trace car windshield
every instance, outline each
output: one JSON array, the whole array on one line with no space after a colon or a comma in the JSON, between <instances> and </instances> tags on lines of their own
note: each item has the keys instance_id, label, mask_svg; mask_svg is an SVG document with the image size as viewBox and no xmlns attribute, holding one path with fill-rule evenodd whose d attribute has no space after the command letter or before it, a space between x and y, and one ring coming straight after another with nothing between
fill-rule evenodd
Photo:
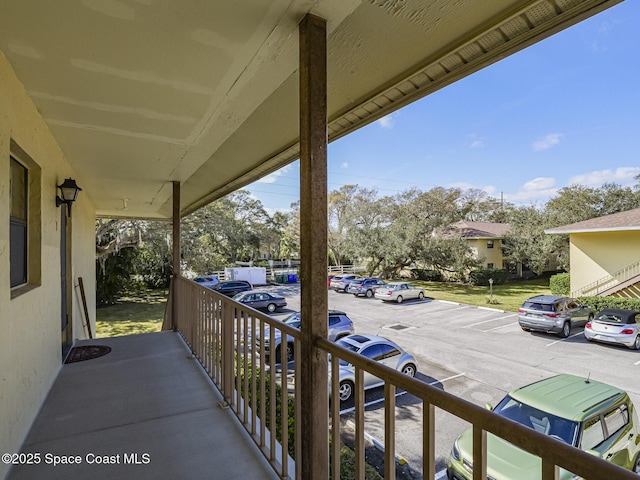
<instances>
[{"instance_id":1,"label":"car windshield","mask_svg":"<svg viewBox=\"0 0 640 480\"><path fill-rule=\"evenodd\" d=\"M238 301L239 301L245 297L247 295L244 293L236 293L232 298L233 300Z\"/></svg>"},{"instance_id":2,"label":"car windshield","mask_svg":"<svg viewBox=\"0 0 640 480\"><path fill-rule=\"evenodd\" d=\"M355 353L359 352L360 348L350 343L346 342L342 340L337 340L336 344L351 351ZM341 358L338 363L342 366L348 366L349 362Z\"/></svg>"},{"instance_id":3,"label":"car windshield","mask_svg":"<svg viewBox=\"0 0 640 480\"><path fill-rule=\"evenodd\" d=\"M301 322L300 312L296 312L287 317L284 321L284 323L291 326L295 328L300 328Z\"/></svg>"},{"instance_id":4,"label":"car windshield","mask_svg":"<svg viewBox=\"0 0 640 480\"><path fill-rule=\"evenodd\" d=\"M496 413L542 433L559 438L570 445L576 446L578 427L578 423L573 421L562 418L518 401L508 395L495 407L494 412Z\"/></svg>"},{"instance_id":5,"label":"car windshield","mask_svg":"<svg viewBox=\"0 0 640 480\"><path fill-rule=\"evenodd\" d=\"M523 308L528 309L542 311L550 312L554 311L553 306L552 304L539 303L531 302L525 302L523 306Z\"/></svg>"},{"instance_id":6,"label":"car windshield","mask_svg":"<svg viewBox=\"0 0 640 480\"><path fill-rule=\"evenodd\" d=\"M625 323L627 319L623 319L622 316L616 314L608 313L602 313L598 315L597 319L601 321L609 323L618 324Z\"/></svg>"}]
</instances>

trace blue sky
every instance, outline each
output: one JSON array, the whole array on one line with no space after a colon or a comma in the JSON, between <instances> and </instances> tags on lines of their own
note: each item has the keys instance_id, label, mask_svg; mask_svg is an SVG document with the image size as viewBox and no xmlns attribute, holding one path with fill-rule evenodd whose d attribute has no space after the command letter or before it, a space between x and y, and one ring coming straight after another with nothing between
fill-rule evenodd
<instances>
[{"instance_id":1,"label":"blue sky","mask_svg":"<svg viewBox=\"0 0 640 480\"><path fill-rule=\"evenodd\" d=\"M335 190L348 183L377 189L380 196L395 194L413 187L425 190L438 186L482 189L491 195L519 205L543 204L562 187L574 184L597 187L608 181L627 186L635 184L634 176L640 174L640 67L637 47L640 41L636 26L640 13L640 1L628 0L610 9L418 101L329 145L328 154L328 190ZM270 211L289 209L290 204L299 198L299 162L294 163L246 188Z\"/></svg>"}]
</instances>

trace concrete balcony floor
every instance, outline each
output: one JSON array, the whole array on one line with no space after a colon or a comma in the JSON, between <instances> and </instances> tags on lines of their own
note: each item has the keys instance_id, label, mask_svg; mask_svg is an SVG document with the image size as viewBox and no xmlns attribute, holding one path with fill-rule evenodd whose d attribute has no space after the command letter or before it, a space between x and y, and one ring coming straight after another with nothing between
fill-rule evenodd
<instances>
[{"instance_id":1,"label":"concrete balcony floor","mask_svg":"<svg viewBox=\"0 0 640 480\"><path fill-rule=\"evenodd\" d=\"M172 332L156 333L77 342L75 346L93 344L110 346L113 350L105 356L63 366L40 411L22 448L25 453L40 453L42 459L38 465L14 466L7 476L8 480L89 478L93 480L108 479L276 479L276 475L230 410L220 409L221 396L204 373L178 335ZM54 466L46 462L46 454L64 457L79 456L80 464ZM96 459L115 463L88 463Z\"/></svg>"}]
</instances>

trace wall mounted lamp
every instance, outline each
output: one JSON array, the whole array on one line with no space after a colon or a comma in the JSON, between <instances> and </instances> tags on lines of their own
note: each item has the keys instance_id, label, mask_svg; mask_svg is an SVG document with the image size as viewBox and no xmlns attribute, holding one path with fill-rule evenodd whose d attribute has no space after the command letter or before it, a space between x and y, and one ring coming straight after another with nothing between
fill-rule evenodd
<instances>
[{"instance_id":1,"label":"wall mounted lamp","mask_svg":"<svg viewBox=\"0 0 640 480\"><path fill-rule=\"evenodd\" d=\"M68 178L61 184L56 187L60 189L62 198L60 196L56 196L56 206L58 207L66 203L68 216L71 217L71 207L72 203L77 199L78 192L82 190L76 183L75 179Z\"/></svg>"}]
</instances>

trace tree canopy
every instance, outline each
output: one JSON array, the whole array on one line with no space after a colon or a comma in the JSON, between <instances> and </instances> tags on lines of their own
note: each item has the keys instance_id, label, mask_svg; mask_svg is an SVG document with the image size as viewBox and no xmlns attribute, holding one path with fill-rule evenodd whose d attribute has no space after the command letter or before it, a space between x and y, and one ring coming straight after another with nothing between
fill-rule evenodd
<instances>
[{"instance_id":1,"label":"tree canopy","mask_svg":"<svg viewBox=\"0 0 640 480\"><path fill-rule=\"evenodd\" d=\"M377 190L348 184L328 193L328 255L330 263L341 264L354 263L367 264L370 276L377 272L393 277L403 268L416 265L461 276L478 266L480 261L462 238L445 233L450 225L460 220L509 223L510 228L504 240L504 252L514 261L527 265L539 274L552 263L569 270L569 244L567 235L545 235L545 229L640 207L640 175L635 187L624 187L614 183L607 183L598 188L574 185L563 188L545 204L518 206L492 197L482 190L436 187L426 191L412 189L388 196L380 196ZM299 257L300 202L293 203L289 211L269 215L261 202L242 189L200 209L182 220L182 268L199 274L223 269L239 261L258 261L265 258L286 259ZM118 219L99 219L96 224L96 257L98 264L99 283L133 275L153 286L167 285L171 273L171 223Z\"/></svg>"}]
</instances>

